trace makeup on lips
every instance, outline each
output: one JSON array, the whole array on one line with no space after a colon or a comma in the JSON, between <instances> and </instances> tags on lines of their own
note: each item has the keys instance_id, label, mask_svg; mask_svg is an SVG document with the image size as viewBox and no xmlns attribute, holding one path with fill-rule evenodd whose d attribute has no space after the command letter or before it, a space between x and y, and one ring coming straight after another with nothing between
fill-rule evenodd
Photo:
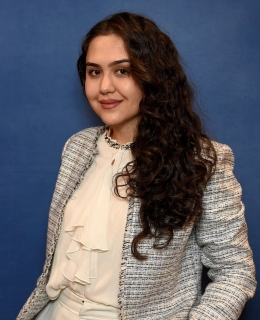
<instances>
[{"instance_id":1,"label":"makeup on lips","mask_svg":"<svg viewBox=\"0 0 260 320\"><path fill-rule=\"evenodd\" d=\"M103 100L99 100L100 105L101 103L102 108L107 109L112 109L118 106L122 101L123 100L109 99L101 99Z\"/></svg>"}]
</instances>

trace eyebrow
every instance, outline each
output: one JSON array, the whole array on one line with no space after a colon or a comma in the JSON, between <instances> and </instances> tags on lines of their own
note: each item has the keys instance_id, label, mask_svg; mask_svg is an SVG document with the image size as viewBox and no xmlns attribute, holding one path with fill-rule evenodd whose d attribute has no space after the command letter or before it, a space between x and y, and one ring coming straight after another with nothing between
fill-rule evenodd
<instances>
[{"instance_id":1,"label":"eyebrow","mask_svg":"<svg viewBox=\"0 0 260 320\"><path fill-rule=\"evenodd\" d=\"M110 63L109 64L108 66L111 67L111 66L115 66L115 65L127 62L130 63L130 60L128 59L120 59L122 60L117 60ZM87 61L86 66L99 67L101 66L95 63L89 62L88 63Z\"/></svg>"}]
</instances>

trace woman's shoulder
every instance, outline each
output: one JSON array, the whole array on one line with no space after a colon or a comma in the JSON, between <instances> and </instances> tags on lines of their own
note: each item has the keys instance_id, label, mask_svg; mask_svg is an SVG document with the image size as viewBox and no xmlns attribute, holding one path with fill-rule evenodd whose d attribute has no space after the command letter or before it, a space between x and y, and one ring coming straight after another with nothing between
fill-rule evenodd
<instances>
[{"instance_id":1,"label":"woman's shoulder","mask_svg":"<svg viewBox=\"0 0 260 320\"><path fill-rule=\"evenodd\" d=\"M232 150L228 145L224 144L221 143L213 140L211 140L211 142L215 150L218 155L228 155L233 154Z\"/></svg>"},{"instance_id":2,"label":"woman's shoulder","mask_svg":"<svg viewBox=\"0 0 260 320\"><path fill-rule=\"evenodd\" d=\"M82 147L87 144L89 144L93 145L94 142L94 145L100 135L105 131L105 126L99 126L97 127L92 127L84 129L72 135L66 142L63 148L62 154L62 158L63 156L69 145L70 146L77 145Z\"/></svg>"},{"instance_id":3,"label":"woman's shoulder","mask_svg":"<svg viewBox=\"0 0 260 320\"><path fill-rule=\"evenodd\" d=\"M96 127L92 127L84 129L74 134L68 139L66 143L70 141L81 139L87 139L92 138L98 136L104 132L105 128L104 126L98 126Z\"/></svg>"},{"instance_id":4,"label":"woman's shoulder","mask_svg":"<svg viewBox=\"0 0 260 320\"><path fill-rule=\"evenodd\" d=\"M234 162L234 157L232 149L227 145L212 140L211 142L214 149L216 153L217 161L217 166L225 164L229 164L229 165L233 166Z\"/></svg>"}]
</instances>

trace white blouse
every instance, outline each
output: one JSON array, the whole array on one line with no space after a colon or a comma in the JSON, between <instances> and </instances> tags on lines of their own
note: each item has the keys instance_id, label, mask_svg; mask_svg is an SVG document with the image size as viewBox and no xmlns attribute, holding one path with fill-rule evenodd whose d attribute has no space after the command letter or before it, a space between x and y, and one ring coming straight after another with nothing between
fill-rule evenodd
<instances>
[{"instance_id":1,"label":"white blouse","mask_svg":"<svg viewBox=\"0 0 260 320\"><path fill-rule=\"evenodd\" d=\"M95 302L118 308L119 278L123 240L128 208L128 199L119 197L114 194L114 175L122 170L125 165L132 160L130 148L131 143L121 146L116 141L111 139L105 133L98 139L98 149L99 153L85 175L84 179L67 204L61 229L54 257L50 278L46 288L46 292L51 300L56 299L62 289L68 287L77 294ZM126 196L126 187L119 187L120 195Z\"/></svg>"}]
</instances>

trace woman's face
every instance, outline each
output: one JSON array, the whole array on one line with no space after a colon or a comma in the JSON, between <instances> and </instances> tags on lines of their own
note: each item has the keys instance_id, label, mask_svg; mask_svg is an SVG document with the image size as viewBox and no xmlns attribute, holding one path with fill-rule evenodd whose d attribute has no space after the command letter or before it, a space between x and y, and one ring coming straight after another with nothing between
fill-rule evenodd
<instances>
[{"instance_id":1,"label":"woman's face","mask_svg":"<svg viewBox=\"0 0 260 320\"><path fill-rule=\"evenodd\" d=\"M112 34L104 36L98 36L91 41L86 56L86 74L85 89L86 95L91 106L96 113L102 120L106 124L111 126L113 131L118 130L135 130L139 117L139 104L143 94L141 88L131 76L130 69L129 57L125 49L123 40L117 35Z\"/></svg>"}]
</instances>

